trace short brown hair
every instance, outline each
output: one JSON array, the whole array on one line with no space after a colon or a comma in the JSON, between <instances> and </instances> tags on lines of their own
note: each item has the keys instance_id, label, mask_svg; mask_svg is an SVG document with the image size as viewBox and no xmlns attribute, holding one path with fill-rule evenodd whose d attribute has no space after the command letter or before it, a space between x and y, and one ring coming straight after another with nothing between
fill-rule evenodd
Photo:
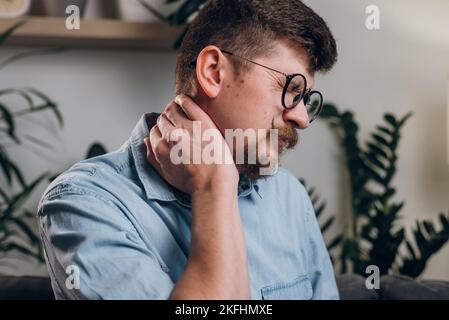
<instances>
[{"instance_id":1,"label":"short brown hair","mask_svg":"<svg viewBox=\"0 0 449 320\"><path fill-rule=\"evenodd\" d=\"M335 40L325 21L307 6L298 0L208 0L190 26L182 43L178 57L176 71L176 94L191 94L196 86L195 70L190 62L195 61L202 49L209 45L217 45L220 49L231 51L250 60L269 53L272 45L276 40L287 39L307 52L310 64L309 69L313 72L324 72L330 70L337 60L337 50Z\"/></svg>"}]
</instances>

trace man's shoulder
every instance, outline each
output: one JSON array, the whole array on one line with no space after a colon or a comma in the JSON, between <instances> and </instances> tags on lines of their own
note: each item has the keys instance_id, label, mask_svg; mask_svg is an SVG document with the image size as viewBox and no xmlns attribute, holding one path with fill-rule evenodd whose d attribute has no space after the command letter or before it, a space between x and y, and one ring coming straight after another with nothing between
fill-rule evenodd
<instances>
[{"instance_id":1,"label":"man's shoulder","mask_svg":"<svg viewBox=\"0 0 449 320\"><path fill-rule=\"evenodd\" d=\"M129 168L131 164L126 150L120 148L119 150L95 157L77 162L68 169L57 176L49 185L44 192L41 200L51 198L66 193L94 194L100 196L108 193L109 187L123 178L123 171Z\"/></svg>"}]
</instances>

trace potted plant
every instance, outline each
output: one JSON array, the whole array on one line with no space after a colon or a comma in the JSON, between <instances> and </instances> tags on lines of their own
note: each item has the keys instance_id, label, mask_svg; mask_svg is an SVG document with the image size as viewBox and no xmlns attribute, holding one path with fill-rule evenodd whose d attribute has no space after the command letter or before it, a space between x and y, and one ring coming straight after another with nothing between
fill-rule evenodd
<instances>
[{"instance_id":1,"label":"potted plant","mask_svg":"<svg viewBox=\"0 0 449 320\"><path fill-rule=\"evenodd\" d=\"M44 262L39 239L33 226L35 222L35 214L24 207L26 201L39 184L49 177L49 173L43 173L39 175L30 182L27 181L18 165L8 154L8 146L14 145L19 146L26 140L45 148L49 145L45 142L40 140L36 137L21 135L17 127L17 119L32 113L52 112L61 127L64 123L56 103L43 93L33 88L0 88L0 175L5 184L0 185L0 258L13 251L17 251L33 258L40 262ZM19 22L0 35L0 47L10 35L25 22ZM7 99L2 99L11 96L20 97L25 105L19 107L8 104ZM0 69L5 67L10 63L20 58L27 56L27 54L22 54L9 58L6 62L0 63Z\"/></svg>"},{"instance_id":2,"label":"potted plant","mask_svg":"<svg viewBox=\"0 0 449 320\"><path fill-rule=\"evenodd\" d=\"M363 145L359 142L358 135L359 126L353 113L349 111L340 112L335 105L327 103L323 107L321 118L325 119L334 131L344 151L346 167L349 174L349 180L351 196L351 222L345 226L339 241L340 252L339 259L341 272L345 273L352 269L355 274L365 275L367 266L374 265L378 267L381 275L392 273L404 275L416 278L423 272L430 257L440 250L449 240L449 215L443 213L439 214L439 224L428 220L417 221L413 231L413 240L405 235L405 228L399 225L400 213L404 206L404 201L398 202L394 200L396 189L392 183L397 169L398 150L402 129L412 114L410 113L399 119L391 113L384 114L384 122L376 127L369 140ZM405 247L406 255L400 253L400 246Z\"/></svg>"}]
</instances>

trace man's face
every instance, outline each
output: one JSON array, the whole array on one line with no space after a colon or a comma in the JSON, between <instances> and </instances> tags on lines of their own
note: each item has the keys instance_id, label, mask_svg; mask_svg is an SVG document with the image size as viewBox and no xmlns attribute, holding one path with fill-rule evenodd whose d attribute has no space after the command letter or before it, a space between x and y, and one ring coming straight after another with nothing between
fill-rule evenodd
<instances>
[{"instance_id":1,"label":"man's face","mask_svg":"<svg viewBox=\"0 0 449 320\"><path fill-rule=\"evenodd\" d=\"M270 129L278 129L278 148L270 151L270 158L280 156L285 149L293 148L298 143L298 134L296 129L306 129L310 123L303 101L293 109L285 109L282 104L282 92L286 79L283 75L253 64L250 65L251 69L243 74L236 74L231 63L225 63L223 68L228 68L224 73L223 82L215 99L209 101L206 111L223 134L226 129L240 129L244 130L251 129L266 129L268 134ZM288 42L277 42L270 56L257 58L253 61L288 74L294 74L299 73L305 76L307 83L307 89L312 88L314 84L314 77L307 71L309 63L305 53L288 45ZM240 166L241 172L247 174L254 179L260 178L257 173L260 164ZM260 146L262 136L258 136L256 141L248 141L245 146L246 152L251 145ZM239 59L229 55L225 55L225 59ZM234 156L237 150L235 143L233 148ZM270 143L268 138L266 144Z\"/></svg>"}]
</instances>

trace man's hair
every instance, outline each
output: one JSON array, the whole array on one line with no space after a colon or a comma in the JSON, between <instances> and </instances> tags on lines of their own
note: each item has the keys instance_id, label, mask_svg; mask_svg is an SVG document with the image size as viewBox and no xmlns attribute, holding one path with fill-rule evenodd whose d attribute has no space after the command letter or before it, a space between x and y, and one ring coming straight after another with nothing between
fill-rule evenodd
<instances>
[{"instance_id":1,"label":"man's hair","mask_svg":"<svg viewBox=\"0 0 449 320\"><path fill-rule=\"evenodd\" d=\"M209 45L213 45L249 59L269 55L275 41L285 39L307 53L309 60L309 71L314 72L325 72L330 70L337 60L337 50L335 40L325 21L307 6L298 0L208 0L191 24L182 43L178 57L176 71L176 93L192 94L196 87L196 75L195 68L192 62L196 60L202 49ZM233 63L238 72L243 72L241 68L250 68L233 58Z\"/></svg>"}]
</instances>

